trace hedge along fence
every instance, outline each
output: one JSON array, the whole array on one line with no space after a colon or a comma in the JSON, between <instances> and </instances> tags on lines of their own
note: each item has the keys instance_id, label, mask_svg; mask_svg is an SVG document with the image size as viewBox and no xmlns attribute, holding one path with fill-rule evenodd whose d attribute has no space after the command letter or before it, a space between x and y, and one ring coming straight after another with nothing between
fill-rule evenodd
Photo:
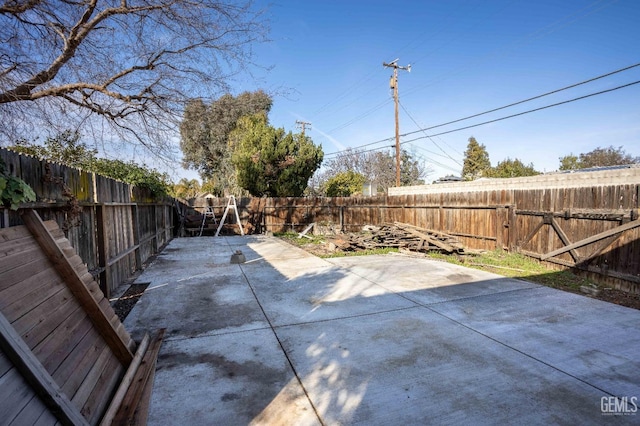
<instances>
[{"instance_id":1,"label":"hedge along fence","mask_svg":"<svg viewBox=\"0 0 640 426\"><path fill-rule=\"evenodd\" d=\"M560 268L569 267L586 272L592 279L632 292L640 292L640 221L638 217L638 201L640 193L640 168L630 174L627 170L622 183L603 178L604 184L597 185L593 178L585 179L591 186L563 187L556 183L552 188L503 189L477 189L468 191L443 188L442 192L354 198L249 198L237 200L242 224L255 232L270 232L301 231L311 223L316 223L316 231L357 232L365 225L379 225L396 221L447 233L457 237L467 248L491 250L500 249L521 253ZM224 199L193 200L192 205L201 211L204 205L213 205L216 217L220 219L226 203ZM581 178L574 173L572 183ZM508 188L509 179L505 179L503 187ZM435 192L440 185L432 185Z\"/></svg>"},{"instance_id":2,"label":"hedge along fence","mask_svg":"<svg viewBox=\"0 0 640 426\"><path fill-rule=\"evenodd\" d=\"M102 176L54 163L45 162L33 157L21 155L5 149L0 149L0 156L4 161L10 174L20 178L30 185L37 195L37 202L22 204L21 208L35 208L43 220L55 220L63 231L91 273L98 279L100 287L107 297L165 245L173 236L174 216L173 199L155 199L149 191ZM22 225L19 213L0 207L0 228Z\"/></svg>"}]
</instances>

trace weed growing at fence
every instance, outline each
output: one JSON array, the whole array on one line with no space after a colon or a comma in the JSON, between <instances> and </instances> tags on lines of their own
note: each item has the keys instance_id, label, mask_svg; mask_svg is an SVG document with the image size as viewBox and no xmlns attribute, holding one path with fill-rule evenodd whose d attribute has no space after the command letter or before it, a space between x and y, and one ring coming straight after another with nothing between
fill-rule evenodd
<instances>
[{"instance_id":1,"label":"weed growing at fence","mask_svg":"<svg viewBox=\"0 0 640 426\"><path fill-rule=\"evenodd\" d=\"M304 237L300 238L297 232L288 231L286 232L278 233L274 233L274 237L275 236L291 243L298 246L303 246L306 244L323 244L326 242L324 237L319 235L308 235Z\"/></svg>"},{"instance_id":2,"label":"weed growing at fence","mask_svg":"<svg viewBox=\"0 0 640 426\"><path fill-rule=\"evenodd\" d=\"M509 253L499 250L474 253L470 253L463 256L448 255L432 252L429 257L446 261L452 263L496 273L504 276L523 279L551 287L580 293L580 286L589 285L595 285L592 281L576 275L569 271L561 271L549 270L542 264L532 259L517 253Z\"/></svg>"},{"instance_id":3,"label":"weed growing at fence","mask_svg":"<svg viewBox=\"0 0 640 426\"><path fill-rule=\"evenodd\" d=\"M395 253L399 252L398 248L389 247L387 248L383 248L371 249L359 251L352 251L348 252L338 251L328 254L324 255L320 255L319 257L324 258L331 258L353 256L381 255L392 253Z\"/></svg>"}]
</instances>

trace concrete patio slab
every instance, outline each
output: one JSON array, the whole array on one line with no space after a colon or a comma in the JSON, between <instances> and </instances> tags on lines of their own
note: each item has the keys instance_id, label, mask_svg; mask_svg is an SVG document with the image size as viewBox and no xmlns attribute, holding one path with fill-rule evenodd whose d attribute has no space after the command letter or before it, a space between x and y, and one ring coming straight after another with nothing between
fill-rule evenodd
<instances>
[{"instance_id":1,"label":"concrete patio slab","mask_svg":"<svg viewBox=\"0 0 640 426\"><path fill-rule=\"evenodd\" d=\"M612 395L638 395L640 388L640 360L638 356L640 345L640 317L638 311L581 296L542 287L527 292L530 303L523 303L522 294L489 295L448 304L435 305L430 308L480 333L546 364L551 365Z\"/></svg>"},{"instance_id":2,"label":"concrete patio slab","mask_svg":"<svg viewBox=\"0 0 640 426\"><path fill-rule=\"evenodd\" d=\"M286 359L271 328L188 339L175 339L165 342L159 356L150 415L149 424L176 425L222 425L270 422L276 419L282 424L295 424L320 425L318 418Z\"/></svg>"},{"instance_id":3,"label":"concrete patio slab","mask_svg":"<svg viewBox=\"0 0 640 426\"><path fill-rule=\"evenodd\" d=\"M149 425L206 424L638 424L640 388L640 312L611 304L496 275L430 260L394 255L322 260L273 237L252 236L248 237L207 237L175 239L137 281L152 283L124 323L136 337L146 330L165 326L170 331L159 354ZM230 265L230 255L240 249L247 258L247 263Z\"/></svg>"},{"instance_id":4,"label":"concrete patio slab","mask_svg":"<svg viewBox=\"0 0 640 426\"><path fill-rule=\"evenodd\" d=\"M333 321L278 328L278 333L304 385L326 424L467 424L471 425L504 424L584 424L585 418L599 419L601 392L550 367L486 338L440 315L422 308Z\"/></svg>"}]
</instances>

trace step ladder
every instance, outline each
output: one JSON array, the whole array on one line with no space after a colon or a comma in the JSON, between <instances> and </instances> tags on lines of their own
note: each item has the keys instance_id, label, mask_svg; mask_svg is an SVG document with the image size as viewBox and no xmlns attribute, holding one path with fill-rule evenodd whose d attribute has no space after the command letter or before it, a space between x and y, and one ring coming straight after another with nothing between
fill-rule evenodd
<instances>
[{"instance_id":1,"label":"step ladder","mask_svg":"<svg viewBox=\"0 0 640 426\"><path fill-rule=\"evenodd\" d=\"M207 217L212 217L213 219L214 224L217 224L217 222L214 211L213 206L207 206L204 212L203 213L203 217L200 230L199 236L202 236L203 231Z\"/></svg>"},{"instance_id":2,"label":"step ladder","mask_svg":"<svg viewBox=\"0 0 640 426\"><path fill-rule=\"evenodd\" d=\"M235 212L236 219L241 235L245 236L244 235L243 227L240 221L239 215L236 203L235 196L231 195L229 198L228 202L223 215L219 223L219 225L215 234L216 238L218 236L223 226L228 213L230 209L233 209Z\"/></svg>"}]
</instances>

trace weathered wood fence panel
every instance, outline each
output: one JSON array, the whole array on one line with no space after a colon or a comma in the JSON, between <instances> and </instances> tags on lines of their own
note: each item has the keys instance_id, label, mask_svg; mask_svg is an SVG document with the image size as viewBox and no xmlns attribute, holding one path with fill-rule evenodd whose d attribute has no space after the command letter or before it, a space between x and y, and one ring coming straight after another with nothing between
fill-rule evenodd
<instances>
[{"instance_id":1,"label":"weathered wood fence panel","mask_svg":"<svg viewBox=\"0 0 640 426\"><path fill-rule=\"evenodd\" d=\"M0 293L0 322L7 321L3 328L3 340L10 338L23 345L32 353L31 368L40 367L49 375L63 393L70 396L69 401L77 413L82 415L89 424L97 424L132 355L130 351L135 345L126 331L115 328L119 321L104 296L92 295L90 291L98 291L96 284L60 229L53 222L43 223L37 218L36 226L41 226L37 240L24 225L0 230L0 255L2 259ZM15 424L22 424L28 405L43 412L41 401L30 390L18 381L14 385L29 393L16 394L16 407L23 407L11 418L2 420ZM52 263L50 259L53 255L48 247L55 247L78 282L76 286L70 283L72 279L60 269L61 262ZM95 320L93 312L99 308L104 322L120 346L121 352L117 351L104 330L105 325L100 325ZM78 295L78 285L86 289L84 299ZM5 353L8 349L6 340L1 347ZM3 398L3 407L9 407L7 400ZM89 310L88 305L93 305L94 311Z\"/></svg>"},{"instance_id":2,"label":"weathered wood fence panel","mask_svg":"<svg viewBox=\"0 0 640 426\"><path fill-rule=\"evenodd\" d=\"M514 200L518 207L516 211L516 227L519 231L515 249L530 256L540 258L573 243L579 242L601 233L609 231L611 235L605 238L545 259L544 260L558 265L576 267L609 279L615 284L617 279L636 284L640 283L640 227L616 233L615 228L638 219L638 185L634 184L593 187L514 191ZM634 285L621 283L621 287L629 289Z\"/></svg>"},{"instance_id":3,"label":"weathered wood fence panel","mask_svg":"<svg viewBox=\"0 0 640 426\"><path fill-rule=\"evenodd\" d=\"M0 155L11 174L22 179L33 188L37 196L37 202L24 204L23 208L34 208L44 220L53 220L58 224L91 272L99 281L101 288L107 297L173 237L174 208L173 200L165 199L156 200L145 188L139 188L98 175L56 164L44 162L29 156L25 156L0 148ZM0 228L22 224L19 214L0 207Z\"/></svg>"},{"instance_id":4,"label":"weathered wood fence panel","mask_svg":"<svg viewBox=\"0 0 640 426\"><path fill-rule=\"evenodd\" d=\"M623 183L576 187L561 187L558 179L554 177L554 186L549 188L499 189L494 183L486 190L477 189L469 192L455 190L417 194L353 198L326 198L320 197L298 198L267 198L260 202L243 200L238 204L243 225L252 217L262 217L257 232L270 232L301 231L314 221L318 231L357 232L365 225L380 225L397 221L454 235L468 248L489 250L502 249L522 253L560 267L572 267L591 273L593 278L627 290L640 291L640 225L617 233L618 227L638 219L640 183ZM612 234L603 238L546 258L548 254L606 231ZM219 219L227 202L223 199L212 199L207 202L217 207L216 214ZM589 178L588 182L596 184L597 180ZM624 171L626 177L630 172Z\"/></svg>"}]
</instances>

